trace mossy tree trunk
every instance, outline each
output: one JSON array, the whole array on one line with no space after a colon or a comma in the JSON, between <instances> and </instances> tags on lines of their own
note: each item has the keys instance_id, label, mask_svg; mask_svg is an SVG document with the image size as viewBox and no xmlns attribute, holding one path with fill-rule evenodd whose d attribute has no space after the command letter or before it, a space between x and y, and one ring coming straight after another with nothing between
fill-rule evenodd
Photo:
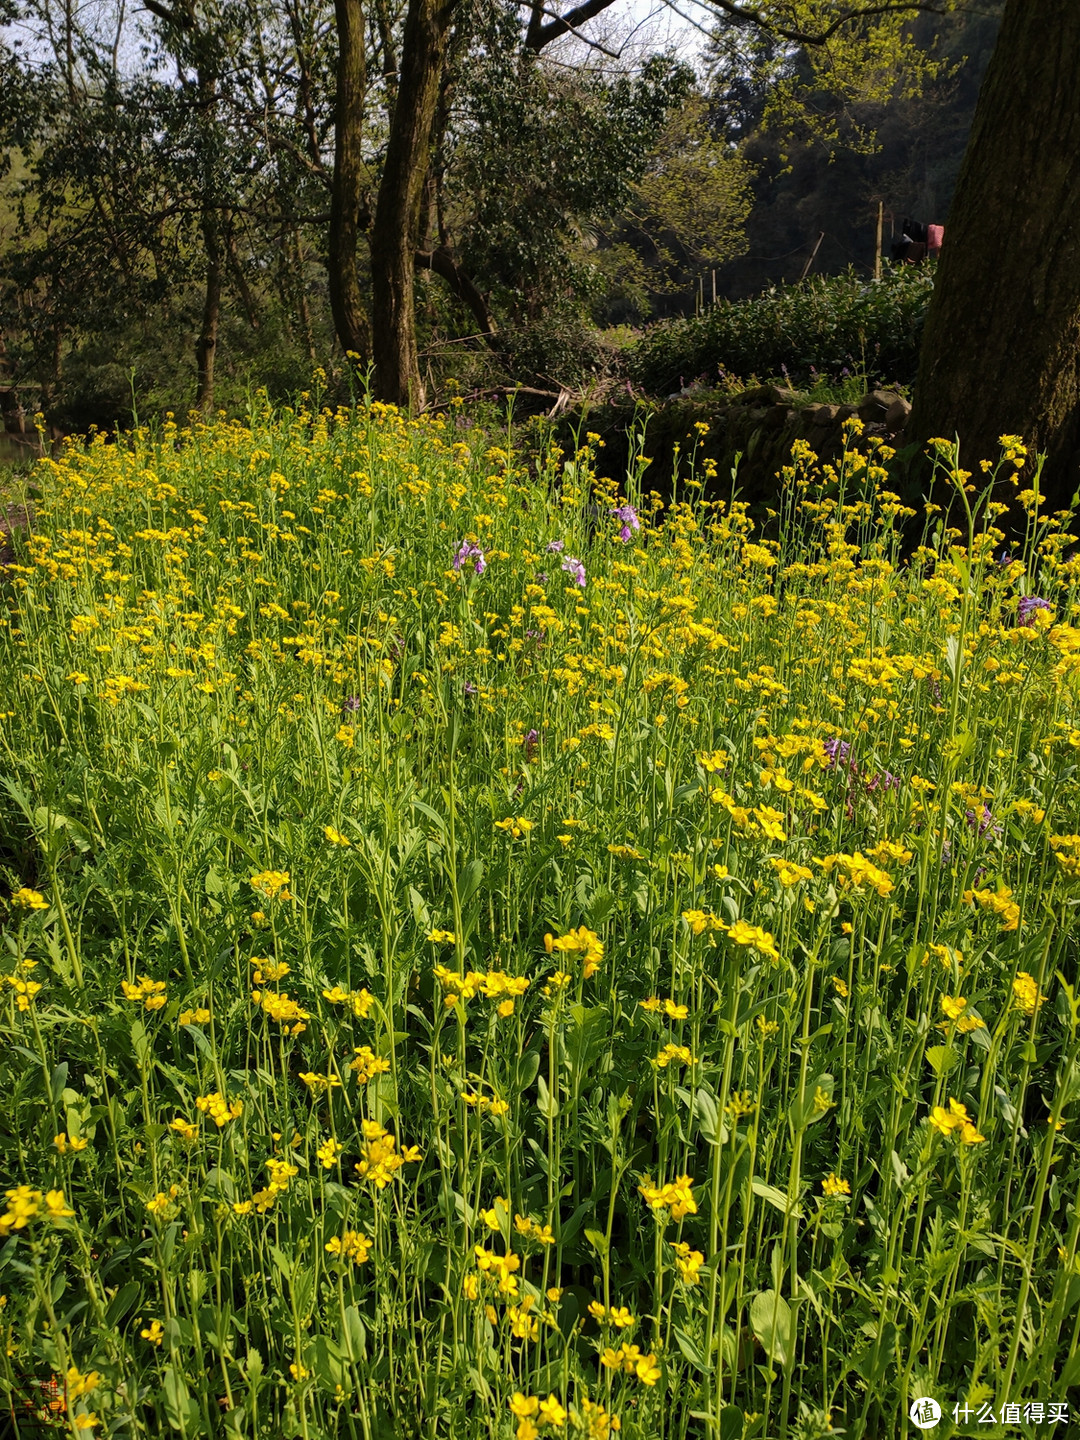
<instances>
[{"instance_id":1,"label":"mossy tree trunk","mask_svg":"<svg viewBox=\"0 0 1080 1440\"><path fill-rule=\"evenodd\" d=\"M909 436L920 440L959 433L963 466L976 471L978 460L996 458L1000 434L1018 434L1048 457L1043 486L1052 509L1067 504L1080 480L1080 4L1077 0L1007 0L997 43L980 95L948 223L935 287L926 322Z\"/></svg>"},{"instance_id":2,"label":"mossy tree trunk","mask_svg":"<svg viewBox=\"0 0 1080 1440\"><path fill-rule=\"evenodd\" d=\"M346 353L355 356L358 364L366 367L371 355L370 324L358 276L357 257L358 226L365 173L363 151L364 109L366 85L365 18L361 0L334 0L338 43L334 162L328 242L328 280L331 308L337 337Z\"/></svg>"},{"instance_id":3,"label":"mossy tree trunk","mask_svg":"<svg viewBox=\"0 0 1080 1440\"><path fill-rule=\"evenodd\" d=\"M423 403L414 320L414 280L422 204L437 102L454 0L410 0L401 50L401 69L371 238L372 288L372 347L375 364L375 391L379 399L402 406L414 407Z\"/></svg>"}]
</instances>

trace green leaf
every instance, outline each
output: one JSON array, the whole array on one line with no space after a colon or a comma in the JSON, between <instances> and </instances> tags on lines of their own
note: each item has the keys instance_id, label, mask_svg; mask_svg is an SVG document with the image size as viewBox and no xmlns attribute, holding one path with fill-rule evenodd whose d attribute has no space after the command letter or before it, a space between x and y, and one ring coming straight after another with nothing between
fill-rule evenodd
<instances>
[{"instance_id":1,"label":"green leaf","mask_svg":"<svg viewBox=\"0 0 1080 1440\"><path fill-rule=\"evenodd\" d=\"M784 1366L789 1365L792 1354L792 1315L787 1301L776 1290L767 1290L755 1296L750 1309L750 1323L755 1335L763 1346L770 1360Z\"/></svg>"},{"instance_id":2,"label":"green leaf","mask_svg":"<svg viewBox=\"0 0 1080 1440\"><path fill-rule=\"evenodd\" d=\"M707 1089L702 1087L697 1090L694 1099L694 1108L697 1115L700 1132L708 1144L722 1144L727 1141L729 1132L723 1119L716 1097Z\"/></svg>"},{"instance_id":3,"label":"green leaf","mask_svg":"<svg viewBox=\"0 0 1080 1440\"><path fill-rule=\"evenodd\" d=\"M272 1245L270 1248L271 1257L276 1267L282 1276L286 1281L291 1281L293 1274L293 1268L289 1260L277 1246Z\"/></svg>"},{"instance_id":4,"label":"green leaf","mask_svg":"<svg viewBox=\"0 0 1080 1440\"><path fill-rule=\"evenodd\" d=\"M925 1058L937 1075L947 1074L959 1061L959 1054L952 1046L930 1046L925 1053Z\"/></svg>"},{"instance_id":5,"label":"green leaf","mask_svg":"<svg viewBox=\"0 0 1080 1440\"><path fill-rule=\"evenodd\" d=\"M446 837L448 833L446 820L441 816L434 809L418 799L414 798L410 801L412 808L417 809L435 825L441 835Z\"/></svg>"},{"instance_id":6,"label":"green leaf","mask_svg":"<svg viewBox=\"0 0 1080 1440\"><path fill-rule=\"evenodd\" d=\"M538 1099L537 1108L541 1116L545 1119L553 1119L559 1112L559 1106L557 1101L550 1093L547 1082L542 1075L537 1075L537 1082Z\"/></svg>"},{"instance_id":7,"label":"green leaf","mask_svg":"<svg viewBox=\"0 0 1080 1440\"><path fill-rule=\"evenodd\" d=\"M137 1303L141 1294L141 1285L136 1281L129 1281L120 1289L110 1302L106 1311L105 1322L108 1328L115 1328L134 1307Z\"/></svg>"},{"instance_id":8,"label":"green leaf","mask_svg":"<svg viewBox=\"0 0 1080 1440\"><path fill-rule=\"evenodd\" d=\"M140 1067L145 1067L150 1056L150 1047L147 1039L145 1026L141 1020L137 1019L131 1025L130 1031L133 1048Z\"/></svg>"},{"instance_id":9,"label":"green leaf","mask_svg":"<svg viewBox=\"0 0 1080 1440\"><path fill-rule=\"evenodd\" d=\"M718 1435L718 1440L741 1440L743 1433L745 1417L741 1409L734 1405L728 1405L722 1409L719 1416Z\"/></svg>"},{"instance_id":10,"label":"green leaf","mask_svg":"<svg viewBox=\"0 0 1080 1440\"><path fill-rule=\"evenodd\" d=\"M751 1188L753 1193L781 1212L787 1214L798 1221L802 1219L802 1208L796 1203L791 1203L789 1208L789 1198L786 1192L768 1184L757 1178L751 1180Z\"/></svg>"},{"instance_id":11,"label":"green leaf","mask_svg":"<svg viewBox=\"0 0 1080 1440\"><path fill-rule=\"evenodd\" d=\"M539 1071L541 1057L539 1051L534 1049L526 1051L519 1059L517 1070L517 1083L516 1088L518 1093L522 1093L530 1087L536 1078Z\"/></svg>"},{"instance_id":12,"label":"green leaf","mask_svg":"<svg viewBox=\"0 0 1080 1440\"><path fill-rule=\"evenodd\" d=\"M335 1342L325 1335L318 1335L305 1355L305 1362L309 1364L315 1377L326 1390L333 1392L337 1386L344 1386L348 1377L347 1359Z\"/></svg>"},{"instance_id":13,"label":"green leaf","mask_svg":"<svg viewBox=\"0 0 1080 1440\"><path fill-rule=\"evenodd\" d=\"M700 1374L707 1374L708 1366L699 1345L683 1330L676 1326L674 1330L676 1341L682 1354L696 1371Z\"/></svg>"},{"instance_id":14,"label":"green leaf","mask_svg":"<svg viewBox=\"0 0 1080 1440\"><path fill-rule=\"evenodd\" d=\"M460 905L464 906L478 890L484 874L484 865L482 859L474 858L464 866L458 877L458 888Z\"/></svg>"},{"instance_id":15,"label":"green leaf","mask_svg":"<svg viewBox=\"0 0 1080 1440\"><path fill-rule=\"evenodd\" d=\"M363 1362L367 1357L367 1331L357 1306L352 1305L347 1307L344 1313L343 1349L352 1356L353 1360Z\"/></svg>"},{"instance_id":16,"label":"green leaf","mask_svg":"<svg viewBox=\"0 0 1080 1440\"><path fill-rule=\"evenodd\" d=\"M199 1406L192 1397L183 1377L170 1365L164 1369L164 1393L166 1416L171 1427L179 1432L188 1440L197 1435L204 1433Z\"/></svg>"}]
</instances>

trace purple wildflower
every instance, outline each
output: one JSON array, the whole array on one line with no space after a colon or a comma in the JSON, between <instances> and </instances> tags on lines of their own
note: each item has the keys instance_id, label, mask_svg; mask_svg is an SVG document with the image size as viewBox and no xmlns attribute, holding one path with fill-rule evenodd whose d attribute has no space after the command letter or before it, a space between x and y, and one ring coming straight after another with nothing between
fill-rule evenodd
<instances>
[{"instance_id":1,"label":"purple wildflower","mask_svg":"<svg viewBox=\"0 0 1080 1440\"><path fill-rule=\"evenodd\" d=\"M901 779L886 771L876 775L866 782L866 789L870 794L880 789L887 791L900 788Z\"/></svg>"},{"instance_id":2,"label":"purple wildflower","mask_svg":"<svg viewBox=\"0 0 1080 1440\"><path fill-rule=\"evenodd\" d=\"M475 573L479 576L483 575L487 567L483 551L477 545L467 542L463 542L453 560L453 569L459 572L469 559L473 559Z\"/></svg>"},{"instance_id":3,"label":"purple wildflower","mask_svg":"<svg viewBox=\"0 0 1080 1440\"><path fill-rule=\"evenodd\" d=\"M1039 610L1049 610L1053 608L1051 602L1037 596L1025 596L1020 599L1018 609L1018 624L1022 627L1028 625L1034 613Z\"/></svg>"},{"instance_id":4,"label":"purple wildflower","mask_svg":"<svg viewBox=\"0 0 1080 1440\"><path fill-rule=\"evenodd\" d=\"M464 694L469 697L474 696L478 693L477 686L472 681L466 681L464 684Z\"/></svg>"},{"instance_id":5,"label":"purple wildflower","mask_svg":"<svg viewBox=\"0 0 1080 1440\"><path fill-rule=\"evenodd\" d=\"M539 745L540 736L538 731L534 727L526 733L522 740L522 745L525 752L525 758L527 762L531 762L535 758Z\"/></svg>"},{"instance_id":6,"label":"purple wildflower","mask_svg":"<svg viewBox=\"0 0 1080 1440\"><path fill-rule=\"evenodd\" d=\"M564 548L565 542L561 540L553 540L548 543L546 550L549 552L561 552Z\"/></svg>"},{"instance_id":7,"label":"purple wildflower","mask_svg":"<svg viewBox=\"0 0 1080 1440\"><path fill-rule=\"evenodd\" d=\"M563 559L562 570L568 573L577 584L583 588L587 585L585 567L582 561L572 556L568 556Z\"/></svg>"},{"instance_id":8,"label":"purple wildflower","mask_svg":"<svg viewBox=\"0 0 1080 1440\"><path fill-rule=\"evenodd\" d=\"M619 537L623 543L629 542L632 532L640 529L640 521L634 506L626 503L609 511L613 517L622 522Z\"/></svg>"},{"instance_id":9,"label":"purple wildflower","mask_svg":"<svg viewBox=\"0 0 1080 1440\"><path fill-rule=\"evenodd\" d=\"M996 823L989 807L981 803L976 809L967 809L965 818L970 829L981 839L989 831L998 836L1002 833L1002 826Z\"/></svg>"},{"instance_id":10,"label":"purple wildflower","mask_svg":"<svg viewBox=\"0 0 1080 1440\"><path fill-rule=\"evenodd\" d=\"M348 697L343 701L342 708L343 712L348 713L354 713L361 708L361 697L353 695Z\"/></svg>"},{"instance_id":11,"label":"purple wildflower","mask_svg":"<svg viewBox=\"0 0 1080 1440\"><path fill-rule=\"evenodd\" d=\"M843 768L847 763L850 752L850 743L842 741L837 737L832 737L824 742L824 748L830 759L830 769Z\"/></svg>"}]
</instances>

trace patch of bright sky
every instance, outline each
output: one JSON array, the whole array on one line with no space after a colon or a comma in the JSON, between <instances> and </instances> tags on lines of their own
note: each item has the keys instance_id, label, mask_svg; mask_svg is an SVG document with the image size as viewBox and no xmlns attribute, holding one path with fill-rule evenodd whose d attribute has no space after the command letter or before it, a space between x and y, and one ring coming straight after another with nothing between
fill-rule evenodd
<instances>
[{"instance_id":1,"label":"patch of bright sky","mask_svg":"<svg viewBox=\"0 0 1080 1440\"><path fill-rule=\"evenodd\" d=\"M699 0L619 0L583 26L580 39L570 35L548 47L545 54L556 63L571 65L589 64L591 68L612 73L635 69L651 54L669 50L693 65L700 60L715 13ZM79 0L71 7L77 25L106 52L114 53L120 70L130 73L143 66L143 45L149 14L141 5L125 0ZM52 9L49 0L39 1L35 21L0 26L0 44L16 46L26 59L45 58L51 51L42 17ZM551 13L573 9L574 0L548 0Z\"/></svg>"},{"instance_id":2,"label":"patch of bright sky","mask_svg":"<svg viewBox=\"0 0 1080 1440\"><path fill-rule=\"evenodd\" d=\"M615 4L585 25L581 33L588 40L604 48L598 51L571 36L548 48L554 59L566 63L580 63L588 54L591 64L598 69L623 70L641 64L651 54L663 51L673 52L690 64L698 63L707 44L709 27L717 21L715 12L697 0L627 0L616 0ZM571 6L564 1L561 5L550 4L550 10L565 13Z\"/></svg>"}]
</instances>

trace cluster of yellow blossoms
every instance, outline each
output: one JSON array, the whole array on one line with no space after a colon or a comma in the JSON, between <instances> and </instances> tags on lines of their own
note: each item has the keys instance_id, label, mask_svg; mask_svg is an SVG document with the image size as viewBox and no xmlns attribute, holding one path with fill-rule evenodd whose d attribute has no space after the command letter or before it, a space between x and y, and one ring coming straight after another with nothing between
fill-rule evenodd
<instances>
[{"instance_id":1,"label":"cluster of yellow blossoms","mask_svg":"<svg viewBox=\"0 0 1080 1440\"><path fill-rule=\"evenodd\" d=\"M1016 1009L1026 1015L1033 1015L1042 1004L1046 997L1041 994L1036 980L1028 972L1020 971L1012 982L1013 1003Z\"/></svg>"},{"instance_id":2,"label":"cluster of yellow blossoms","mask_svg":"<svg viewBox=\"0 0 1080 1440\"><path fill-rule=\"evenodd\" d=\"M1001 931L1014 931L1018 929L1020 920L1019 906L1012 900L1012 891L1001 884L996 891L972 889L964 891L963 900L965 904L975 904L1001 917Z\"/></svg>"},{"instance_id":3,"label":"cluster of yellow blossoms","mask_svg":"<svg viewBox=\"0 0 1080 1440\"><path fill-rule=\"evenodd\" d=\"M943 995L941 999L941 1006L946 1019L938 1027L949 1032L954 1026L958 1033L967 1034L978 1029L986 1029L985 1022L976 1014L968 1009L968 1000L964 997Z\"/></svg>"},{"instance_id":4,"label":"cluster of yellow blossoms","mask_svg":"<svg viewBox=\"0 0 1080 1440\"><path fill-rule=\"evenodd\" d=\"M676 1267L683 1282L689 1286L697 1285L699 1278L699 1272L704 1263L705 1258L703 1252L693 1249L688 1242L682 1241L674 1244L673 1248L675 1253Z\"/></svg>"},{"instance_id":5,"label":"cluster of yellow blossoms","mask_svg":"<svg viewBox=\"0 0 1080 1440\"><path fill-rule=\"evenodd\" d=\"M230 1121L237 1118L243 1113L243 1102L238 1099L229 1102L218 1092L213 1092L207 1095L196 1097L196 1106L199 1111L208 1114L220 1130Z\"/></svg>"},{"instance_id":6,"label":"cluster of yellow blossoms","mask_svg":"<svg viewBox=\"0 0 1080 1440\"><path fill-rule=\"evenodd\" d=\"M894 883L887 873L869 860L863 853L857 850L852 854L836 854L823 857L817 861L827 875L837 871L842 885L850 885L858 890L865 884L880 896L886 897L894 890Z\"/></svg>"},{"instance_id":7,"label":"cluster of yellow blossoms","mask_svg":"<svg viewBox=\"0 0 1080 1440\"><path fill-rule=\"evenodd\" d=\"M35 997L42 990L41 983L25 979L19 974L3 976L4 980L14 993L15 1002L18 1010L24 1013L29 1010ZM22 961L23 967L28 968L37 962Z\"/></svg>"},{"instance_id":8,"label":"cluster of yellow blossoms","mask_svg":"<svg viewBox=\"0 0 1080 1440\"><path fill-rule=\"evenodd\" d=\"M375 1242L360 1231L346 1229L341 1237L333 1237L324 1247L326 1252L342 1263L347 1262L363 1265L368 1259Z\"/></svg>"},{"instance_id":9,"label":"cluster of yellow blossoms","mask_svg":"<svg viewBox=\"0 0 1080 1440\"><path fill-rule=\"evenodd\" d=\"M289 872L265 871L251 876L249 883L258 893L271 900L288 900L293 898L288 889L291 877Z\"/></svg>"},{"instance_id":10,"label":"cluster of yellow blossoms","mask_svg":"<svg viewBox=\"0 0 1080 1440\"><path fill-rule=\"evenodd\" d=\"M937 1104L931 1109L930 1124L943 1135L948 1136L957 1131L962 1144L970 1146L984 1142L985 1137L978 1132L964 1105L954 1099L950 1098L947 1109Z\"/></svg>"},{"instance_id":11,"label":"cluster of yellow blossoms","mask_svg":"<svg viewBox=\"0 0 1080 1440\"><path fill-rule=\"evenodd\" d=\"M649 1013L657 1013L662 1009L665 1015L670 1019L682 1021L688 1017L689 1011L686 1005L677 1003L669 998L662 1000L655 996L639 1002L640 1006Z\"/></svg>"},{"instance_id":12,"label":"cluster of yellow blossoms","mask_svg":"<svg viewBox=\"0 0 1080 1440\"><path fill-rule=\"evenodd\" d=\"M143 975L135 984L125 981L121 982L121 988L126 999L143 1003L146 1011L156 1011L164 1007L167 1001L166 993L166 983L162 981L155 981Z\"/></svg>"},{"instance_id":13,"label":"cluster of yellow blossoms","mask_svg":"<svg viewBox=\"0 0 1080 1440\"><path fill-rule=\"evenodd\" d=\"M266 1163L270 1178L268 1185L254 1192L250 1200L235 1202L232 1207L235 1213L242 1216L248 1214L254 1209L260 1214L264 1214L273 1207L279 1195L286 1192L290 1182L299 1173L298 1166L271 1156Z\"/></svg>"},{"instance_id":14,"label":"cluster of yellow blossoms","mask_svg":"<svg viewBox=\"0 0 1080 1440\"><path fill-rule=\"evenodd\" d=\"M303 1033L307 1028L304 1022L310 1018L310 1012L306 1011L285 992L264 991L256 990L251 994L252 1001L270 1017L287 1029L289 1034L295 1037Z\"/></svg>"},{"instance_id":15,"label":"cluster of yellow blossoms","mask_svg":"<svg viewBox=\"0 0 1080 1440\"><path fill-rule=\"evenodd\" d=\"M353 1047L354 1058L349 1065L349 1069L356 1075L358 1084L365 1084L379 1074L388 1072L390 1068L390 1060L384 1057L377 1056L370 1046Z\"/></svg>"},{"instance_id":16,"label":"cluster of yellow blossoms","mask_svg":"<svg viewBox=\"0 0 1080 1440\"><path fill-rule=\"evenodd\" d=\"M643 1354L637 1345L623 1343L618 1349L607 1347L601 1351L600 1362L606 1369L621 1370L626 1374L633 1375L645 1384L651 1386L656 1384L661 1374L656 1354Z\"/></svg>"},{"instance_id":17,"label":"cluster of yellow blossoms","mask_svg":"<svg viewBox=\"0 0 1080 1440\"><path fill-rule=\"evenodd\" d=\"M361 1122L364 1139L361 1161L354 1167L358 1174L381 1190L391 1183L397 1173L405 1163L418 1163L422 1158L419 1149L414 1146L397 1151L395 1137L376 1121L366 1119Z\"/></svg>"},{"instance_id":18,"label":"cluster of yellow blossoms","mask_svg":"<svg viewBox=\"0 0 1080 1440\"><path fill-rule=\"evenodd\" d=\"M24 887L17 888L12 894L9 903L13 909L38 910L48 910L48 904L43 895L29 887Z\"/></svg>"},{"instance_id":19,"label":"cluster of yellow blossoms","mask_svg":"<svg viewBox=\"0 0 1080 1440\"><path fill-rule=\"evenodd\" d=\"M1070 834L1051 836L1049 842L1063 873L1071 880L1080 879L1080 835Z\"/></svg>"},{"instance_id":20,"label":"cluster of yellow blossoms","mask_svg":"<svg viewBox=\"0 0 1080 1440\"><path fill-rule=\"evenodd\" d=\"M648 1205L657 1213L666 1209L674 1220L682 1220L685 1216L696 1214L698 1208L692 1193L693 1179L687 1174L682 1174L674 1182L658 1186L654 1185L647 1175L638 1189Z\"/></svg>"},{"instance_id":21,"label":"cluster of yellow blossoms","mask_svg":"<svg viewBox=\"0 0 1080 1440\"><path fill-rule=\"evenodd\" d=\"M695 1062L689 1047L668 1043L657 1055L652 1062L657 1068L662 1069L666 1068L673 1062L677 1061L685 1065L691 1065Z\"/></svg>"},{"instance_id":22,"label":"cluster of yellow blossoms","mask_svg":"<svg viewBox=\"0 0 1080 1440\"><path fill-rule=\"evenodd\" d=\"M329 1003L349 1006L354 1017L360 1019L366 1019L374 1003L374 997L366 988L356 991L347 991L338 985L322 991L323 996Z\"/></svg>"},{"instance_id":23,"label":"cluster of yellow blossoms","mask_svg":"<svg viewBox=\"0 0 1080 1440\"><path fill-rule=\"evenodd\" d=\"M0 1238L6 1239L11 1231L23 1230L33 1219L40 1217L57 1224L74 1215L74 1211L67 1206L63 1191L54 1189L44 1192L24 1185L5 1191L8 1207L7 1211L0 1215Z\"/></svg>"},{"instance_id":24,"label":"cluster of yellow blossoms","mask_svg":"<svg viewBox=\"0 0 1080 1440\"><path fill-rule=\"evenodd\" d=\"M566 935L556 938L549 933L544 936L545 949L548 954L580 954L583 958L583 978L587 980L593 976L599 968L604 955L604 946L596 934L582 925L576 930L571 929Z\"/></svg>"},{"instance_id":25,"label":"cluster of yellow blossoms","mask_svg":"<svg viewBox=\"0 0 1080 1440\"><path fill-rule=\"evenodd\" d=\"M444 1003L447 1008L453 1008L460 1000L469 1001L479 992L489 999L499 999L497 1010L499 1015L505 1018L514 1013L516 998L521 996L529 989L530 981L525 977L514 977L495 969L485 972L469 971L464 974L452 971L441 964L434 967L434 974L444 991Z\"/></svg>"}]
</instances>

